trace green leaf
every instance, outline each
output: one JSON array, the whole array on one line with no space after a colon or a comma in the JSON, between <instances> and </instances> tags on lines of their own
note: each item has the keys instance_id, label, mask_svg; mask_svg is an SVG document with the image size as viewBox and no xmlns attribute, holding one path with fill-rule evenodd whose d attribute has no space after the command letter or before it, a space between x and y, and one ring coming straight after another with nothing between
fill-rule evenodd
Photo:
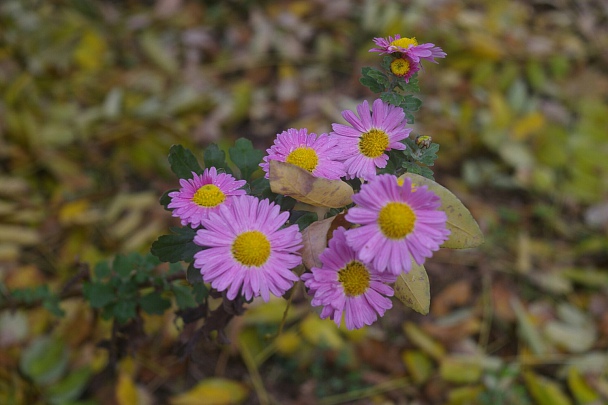
<instances>
[{"instance_id":1,"label":"green leaf","mask_svg":"<svg viewBox=\"0 0 608 405\"><path fill-rule=\"evenodd\" d=\"M397 86L404 91L409 92L419 92L420 90L418 82L417 72L409 79L409 82L406 82L404 78L399 78L397 82Z\"/></svg>"},{"instance_id":2,"label":"green leaf","mask_svg":"<svg viewBox=\"0 0 608 405\"><path fill-rule=\"evenodd\" d=\"M140 298L139 303L142 309L147 313L151 314L162 315L171 305L170 301L162 297L160 292L154 291Z\"/></svg>"},{"instance_id":3,"label":"green leaf","mask_svg":"<svg viewBox=\"0 0 608 405\"><path fill-rule=\"evenodd\" d=\"M446 248L459 249L475 247L481 245L484 241L484 237L477 223L469 211L459 199L450 191L432 180L413 173L407 173L402 176L409 177L416 187L425 185L432 191L440 197L441 201L440 209L446 213L447 217L447 228L451 233L448 239L441 247Z\"/></svg>"},{"instance_id":4,"label":"green leaf","mask_svg":"<svg viewBox=\"0 0 608 405\"><path fill-rule=\"evenodd\" d=\"M424 266L418 265L412 261L412 267L409 273L401 273L394 285L394 289L395 297L399 299L403 304L424 315L428 314L430 305L430 283Z\"/></svg>"},{"instance_id":5,"label":"green leaf","mask_svg":"<svg viewBox=\"0 0 608 405\"><path fill-rule=\"evenodd\" d=\"M75 400L82 394L86 387L86 385L92 373L88 367L81 367L80 369L74 370L66 377L57 383L53 384L45 393L48 397L49 403L53 405L63 405Z\"/></svg>"},{"instance_id":6,"label":"green leaf","mask_svg":"<svg viewBox=\"0 0 608 405\"><path fill-rule=\"evenodd\" d=\"M176 303L179 309L184 309L198 306L196 301L191 287L183 285L178 281L172 284L171 288L175 297Z\"/></svg>"},{"instance_id":7,"label":"green leaf","mask_svg":"<svg viewBox=\"0 0 608 405\"><path fill-rule=\"evenodd\" d=\"M192 172L199 174L203 174L203 170L200 166L196 158L191 151L180 145L173 145L170 149L168 159L171 169L176 176L181 179L189 179L193 177Z\"/></svg>"},{"instance_id":8,"label":"green leaf","mask_svg":"<svg viewBox=\"0 0 608 405\"><path fill-rule=\"evenodd\" d=\"M388 84L388 78L384 74L380 72L375 69L368 67L362 67L362 76L360 79L360 83L365 86L369 88L373 93L379 93L385 90L386 86L384 83Z\"/></svg>"},{"instance_id":9,"label":"green leaf","mask_svg":"<svg viewBox=\"0 0 608 405\"><path fill-rule=\"evenodd\" d=\"M198 303L202 303L205 301L209 294L209 290L205 284L203 283L197 283L192 286L192 290L196 300Z\"/></svg>"},{"instance_id":10,"label":"green leaf","mask_svg":"<svg viewBox=\"0 0 608 405\"><path fill-rule=\"evenodd\" d=\"M261 178L256 179L251 182L251 195L255 196L261 199L265 199L266 198L272 201L274 200L276 196L271 190L270 184L269 180L264 177L259 177Z\"/></svg>"},{"instance_id":11,"label":"green leaf","mask_svg":"<svg viewBox=\"0 0 608 405\"><path fill-rule=\"evenodd\" d=\"M171 203L172 199L168 194L179 190L177 189L172 189L165 192L164 192L162 196L160 197L159 202L164 208L164 209L168 211L173 211L167 207Z\"/></svg>"},{"instance_id":12,"label":"green leaf","mask_svg":"<svg viewBox=\"0 0 608 405\"><path fill-rule=\"evenodd\" d=\"M413 111L418 111L422 105L422 101L414 96L410 95L407 95L402 101L400 105L404 110Z\"/></svg>"},{"instance_id":13,"label":"green leaf","mask_svg":"<svg viewBox=\"0 0 608 405\"><path fill-rule=\"evenodd\" d=\"M433 143L427 148L420 149L422 152L418 160L422 163L428 166L433 166L435 161L437 158L437 152L439 149L439 144L435 143Z\"/></svg>"},{"instance_id":14,"label":"green leaf","mask_svg":"<svg viewBox=\"0 0 608 405\"><path fill-rule=\"evenodd\" d=\"M299 228L300 232L302 231L309 226L309 225L318 220L318 216L317 213L313 212L303 211L298 217L295 221L295 224L297 224ZM297 211L292 211L292 216L294 212L299 212Z\"/></svg>"},{"instance_id":15,"label":"green leaf","mask_svg":"<svg viewBox=\"0 0 608 405\"><path fill-rule=\"evenodd\" d=\"M188 282L193 285L195 284L202 283L203 279L200 272L200 269L196 268L193 263L190 263L190 264L187 269L186 276Z\"/></svg>"},{"instance_id":16,"label":"green leaf","mask_svg":"<svg viewBox=\"0 0 608 405\"><path fill-rule=\"evenodd\" d=\"M192 261L195 253L201 250L201 248L193 242L196 231L189 227L175 227L170 230L175 234L171 235L162 235L152 244L151 253L164 262L173 262L184 261L188 262Z\"/></svg>"},{"instance_id":17,"label":"green leaf","mask_svg":"<svg viewBox=\"0 0 608 405\"><path fill-rule=\"evenodd\" d=\"M384 88L388 85L390 81L387 75L377 69L368 67L362 69L366 69L365 76L369 77L375 80L378 84L383 86Z\"/></svg>"},{"instance_id":18,"label":"green leaf","mask_svg":"<svg viewBox=\"0 0 608 405\"><path fill-rule=\"evenodd\" d=\"M122 279L128 279L131 275L131 274L134 269L134 264L132 260L128 257L124 255L118 254L115 258L112 265L113 269L118 275Z\"/></svg>"},{"instance_id":19,"label":"green leaf","mask_svg":"<svg viewBox=\"0 0 608 405\"><path fill-rule=\"evenodd\" d=\"M434 180L433 173L433 172L430 168L423 166L421 166L413 162L409 162L405 161L402 165L407 171L409 173L422 176L428 179L433 180Z\"/></svg>"},{"instance_id":20,"label":"green leaf","mask_svg":"<svg viewBox=\"0 0 608 405\"><path fill-rule=\"evenodd\" d=\"M243 138L239 138L235 143L235 145L229 149L229 154L231 159L241 172L241 178L245 180L249 180L251 176L256 170L260 168L259 165L265 153L254 148L250 140Z\"/></svg>"},{"instance_id":21,"label":"green leaf","mask_svg":"<svg viewBox=\"0 0 608 405\"><path fill-rule=\"evenodd\" d=\"M29 347L22 353L19 364L22 371L26 375L36 383L42 385L54 383L63 375L67 367L69 354L68 349L62 341L46 336L35 339Z\"/></svg>"},{"instance_id":22,"label":"green leaf","mask_svg":"<svg viewBox=\"0 0 608 405\"><path fill-rule=\"evenodd\" d=\"M57 317L62 317L65 315L65 311L60 307L60 301L58 296L54 295L50 295L49 297L45 298L42 304L44 308L48 310L49 312Z\"/></svg>"},{"instance_id":23,"label":"green leaf","mask_svg":"<svg viewBox=\"0 0 608 405\"><path fill-rule=\"evenodd\" d=\"M83 286L83 293L85 297L89 302L92 308L101 308L105 306L111 302L115 300L116 294L113 287L111 285L97 282L85 282Z\"/></svg>"},{"instance_id":24,"label":"green leaf","mask_svg":"<svg viewBox=\"0 0 608 405\"><path fill-rule=\"evenodd\" d=\"M559 384L547 378L537 375L530 371L524 371L523 375L526 386L536 404L541 405L571 405L572 401L568 397L562 390Z\"/></svg>"},{"instance_id":25,"label":"green leaf","mask_svg":"<svg viewBox=\"0 0 608 405\"><path fill-rule=\"evenodd\" d=\"M400 106L404 99L404 97L396 93L390 92L385 92L380 95L381 99L385 102L394 106Z\"/></svg>"},{"instance_id":26,"label":"green leaf","mask_svg":"<svg viewBox=\"0 0 608 405\"><path fill-rule=\"evenodd\" d=\"M99 262L95 265L94 272L95 277L97 280L104 279L110 276L111 272L111 268L109 262L104 260L104 261Z\"/></svg>"},{"instance_id":27,"label":"green leaf","mask_svg":"<svg viewBox=\"0 0 608 405\"><path fill-rule=\"evenodd\" d=\"M122 323L126 323L130 319L134 318L136 315L136 302L131 300L122 300L117 303L111 308L111 315L115 318L117 322Z\"/></svg>"},{"instance_id":28,"label":"green leaf","mask_svg":"<svg viewBox=\"0 0 608 405\"><path fill-rule=\"evenodd\" d=\"M203 157L204 161L206 167L214 167L218 169L223 169L227 173L232 174L232 172L226 161L226 155L224 151L219 148L216 144L211 144L205 149Z\"/></svg>"}]
</instances>

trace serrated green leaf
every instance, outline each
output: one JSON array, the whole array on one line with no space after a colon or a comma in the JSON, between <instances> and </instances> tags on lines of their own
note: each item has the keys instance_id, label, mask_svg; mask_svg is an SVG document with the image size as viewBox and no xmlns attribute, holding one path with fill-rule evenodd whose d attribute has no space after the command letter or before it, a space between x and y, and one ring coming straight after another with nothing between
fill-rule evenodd
<instances>
[{"instance_id":1,"label":"serrated green leaf","mask_svg":"<svg viewBox=\"0 0 608 405\"><path fill-rule=\"evenodd\" d=\"M89 301L91 308L101 308L114 301L116 297L116 293L111 285L97 282L85 282L83 286L83 291L84 297Z\"/></svg>"},{"instance_id":2,"label":"serrated green leaf","mask_svg":"<svg viewBox=\"0 0 608 405\"><path fill-rule=\"evenodd\" d=\"M194 294L191 287L180 284L180 282L176 282L171 285L171 289L174 295L176 303L179 309L183 309L190 308L198 306L197 305Z\"/></svg>"},{"instance_id":3,"label":"serrated green leaf","mask_svg":"<svg viewBox=\"0 0 608 405\"><path fill-rule=\"evenodd\" d=\"M433 143L427 148L425 148L421 149L422 153L419 159L420 162L428 166L433 166L435 161L437 158L437 153L439 149L439 144L435 143Z\"/></svg>"},{"instance_id":4,"label":"serrated green leaf","mask_svg":"<svg viewBox=\"0 0 608 405\"><path fill-rule=\"evenodd\" d=\"M433 173L433 172L430 168L423 166L421 166L415 163L411 162L405 162L401 165L407 170L408 173L419 175L431 180L434 180Z\"/></svg>"},{"instance_id":5,"label":"serrated green leaf","mask_svg":"<svg viewBox=\"0 0 608 405\"><path fill-rule=\"evenodd\" d=\"M369 88L372 92L377 93L378 93L382 92L385 88L385 87L379 84L373 79L369 77L363 77L359 79L359 80L362 85Z\"/></svg>"},{"instance_id":6,"label":"serrated green leaf","mask_svg":"<svg viewBox=\"0 0 608 405\"><path fill-rule=\"evenodd\" d=\"M468 210L464 205L452 192L432 180L413 173L407 173L402 176L409 177L415 186L426 186L441 198L441 204L440 209L446 213L447 217L447 228L451 233L447 241L440 246L444 248L461 249L475 247L481 245L484 241L484 237L476 221Z\"/></svg>"},{"instance_id":7,"label":"serrated green leaf","mask_svg":"<svg viewBox=\"0 0 608 405\"><path fill-rule=\"evenodd\" d=\"M229 149L229 154L232 161L239 169L241 173L241 178L245 180L249 180L252 174L258 169L260 169L259 165L264 155L264 152L253 148L253 145L250 140L243 138L239 138L235 143L235 145Z\"/></svg>"},{"instance_id":8,"label":"serrated green leaf","mask_svg":"<svg viewBox=\"0 0 608 405\"><path fill-rule=\"evenodd\" d=\"M394 291L395 297L399 299L403 304L424 315L428 314L430 305L430 285L427 273L424 267L413 262L412 267L409 273L401 273L394 284Z\"/></svg>"},{"instance_id":9,"label":"serrated green leaf","mask_svg":"<svg viewBox=\"0 0 608 405\"><path fill-rule=\"evenodd\" d=\"M195 253L201 250L201 248L193 242L196 231L189 227L184 227L180 228L176 227L170 230L175 234L171 235L162 235L152 244L151 253L160 259L161 261L175 263L173 262L184 261L188 262L192 261Z\"/></svg>"},{"instance_id":10,"label":"serrated green leaf","mask_svg":"<svg viewBox=\"0 0 608 405\"><path fill-rule=\"evenodd\" d=\"M134 268L134 264L130 258L124 255L119 254L115 258L112 265L114 272L118 274L121 279L125 279L129 278Z\"/></svg>"},{"instance_id":11,"label":"serrated green leaf","mask_svg":"<svg viewBox=\"0 0 608 405\"><path fill-rule=\"evenodd\" d=\"M139 299L139 303L142 310L149 314L162 315L171 305L170 301L162 297L161 293L157 291L154 291L144 296Z\"/></svg>"},{"instance_id":12,"label":"serrated green leaf","mask_svg":"<svg viewBox=\"0 0 608 405\"><path fill-rule=\"evenodd\" d=\"M405 116L408 124L411 124L415 123L415 118L413 114L411 112L404 110Z\"/></svg>"},{"instance_id":13,"label":"serrated green leaf","mask_svg":"<svg viewBox=\"0 0 608 405\"><path fill-rule=\"evenodd\" d=\"M111 272L111 268L109 262L104 260L104 261L99 262L95 265L94 270L95 279L100 280L100 279L104 279L110 276Z\"/></svg>"},{"instance_id":14,"label":"serrated green leaf","mask_svg":"<svg viewBox=\"0 0 608 405\"><path fill-rule=\"evenodd\" d=\"M199 174L203 174L203 170L200 166L197 159L191 151L181 145L173 145L170 149L168 159L171 169L176 176L181 179L189 179L193 177L192 172Z\"/></svg>"},{"instance_id":15,"label":"serrated green leaf","mask_svg":"<svg viewBox=\"0 0 608 405\"><path fill-rule=\"evenodd\" d=\"M114 317L118 323L124 323L136 316L136 302L131 300L121 300L114 305L110 308L111 312L110 317Z\"/></svg>"},{"instance_id":16,"label":"serrated green leaf","mask_svg":"<svg viewBox=\"0 0 608 405\"><path fill-rule=\"evenodd\" d=\"M210 144L205 150L203 156L204 162L206 167L213 167L224 170L227 173L232 174L232 172L226 161L226 155L224 151L219 148L216 144Z\"/></svg>"},{"instance_id":17,"label":"serrated green leaf","mask_svg":"<svg viewBox=\"0 0 608 405\"><path fill-rule=\"evenodd\" d=\"M406 95L403 99L400 105L404 110L413 111L418 111L422 105L422 101L414 96L410 95Z\"/></svg>"},{"instance_id":18,"label":"serrated green leaf","mask_svg":"<svg viewBox=\"0 0 608 405\"><path fill-rule=\"evenodd\" d=\"M396 93L390 92L385 92L380 95L381 100L385 102L394 106L400 106L404 99L405 98L401 95Z\"/></svg>"}]
</instances>

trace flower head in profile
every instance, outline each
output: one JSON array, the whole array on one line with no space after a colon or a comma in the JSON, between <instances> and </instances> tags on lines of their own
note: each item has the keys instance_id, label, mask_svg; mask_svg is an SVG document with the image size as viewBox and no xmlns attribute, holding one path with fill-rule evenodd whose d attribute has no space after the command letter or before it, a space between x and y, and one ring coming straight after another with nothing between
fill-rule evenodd
<instances>
[{"instance_id":1,"label":"flower head in profile","mask_svg":"<svg viewBox=\"0 0 608 405\"><path fill-rule=\"evenodd\" d=\"M411 179L405 177L401 185L394 175L384 174L378 176L372 181L361 186L360 192L352 197L356 205L349 210L345 218L350 222L362 226L345 231L348 243L358 254L358 259L370 264L382 272L387 271L395 275L410 271L412 259L420 265L437 250L448 237L450 233L446 228L447 215L439 209L441 202L440 198L425 186L412 187Z\"/></svg>"},{"instance_id":2,"label":"flower head in profile","mask_svg":"<svg viewBox=\"0 0 608 405\"><path fill-rule=\"evenodd\" d=\"M190 224L194 227L198 227L201 223L202 219L207 218L210 213L218 210L220 206L230 204L231 197L246 194L246 191L241 189L247 182L243 180L237 180L231 175L224 173L217 173L215 166L204 170L202 176L192 172L193 179L180 179L181 188L177 191L168 194L171 200L167 207L173 210L172 216L180 218L183 226Z\"/></svg>"},{"instance_id":3,"label":"flower head in profile","mask_svg":"<svg viewBox=\"0 0 608 405\"><path fill-rule=\"evenodd\" d=\"M299 278L289 270L302 263L298 251L303 239L296 224L281 229L289 217L289 212L280 212L279 206L266 200L260 200L252 196L236 196L230 205L222 205L217 212L213 212L201 221L205 229L198 230L194 238L195 244L207 248L194 254L194 266L200 270L203 280L219 291L227 291L227 298L233 300L240 292L247 300L260 296L267 302L271 293L276 296L282 296Z\"/></svg>"},{"instance_id":4,"label":"flower head in profile","mask_svg":"<svg viewBox=\"0 0 608 405\"><path fill-rule=\"evenodd\" d=\"M333 132L329 134L339 139L342 155L340 159L344 160L347 178L354 178L359 177L368 180L376 176L376 168L385 168L389 157L385 152L395 149L403 150L407 147L401 141L409 136L411 129L405 127L405 115L403 109L385 103L378 99L373 102L371 113L367 100L357 106L358 116L350 110L343 111L342 116L351 125L332 124Z\"/></svg>"},{"instance_id":5,"label":"flower head in profile","mask_svg":"<svg viewBox=\"0 0 608 405\"><path fill-rule=\"evenodd\" d=\"M386 310L392 307L392 302L388 297L393 296L393 289L387 284L395 281L396 277L389 273L379 273L371 266L365 264L357 259L355 251L350 248L346 242L344 227L340 227L333 232L333 236L329 243L329 247L325 249L319 258L322 264L321 268L313 267L310 273L306 273L301 277L313 298L311 302L312 306L324 306L320 315L323 319L330 317L339 327L344 313L346 327L351 330L360 328L366 325L370 325L377 320L378 316L383 316Z\"/></svg>"},{"instance_id":6,"label":"flower head in profile","mask_svg":"<svg viewBox=\"0 0 608 405\"><path fill-rule=\"evenodd\" d=\"M266 178L269 178L269 160L275 160L290 163L300 167L306 170L316 177L321 177L329 179L338 179L345 175L343 162L337 160L341 152L338 147L337 140L325 134L317 135L313 133L308 134L306 128L297 130L292 128L277 135L272 147L267 150L267 154L260 165L266 173Z\"/></svg>"},{"instance_id":7,"label":"flower head in profile","mask_svg":"<svg viewBox=\"0 0 608 405\"><path fill-rule=\"evenodd\" d=\"M377 47L369 50L371 52L377 52L389 54L400 53L408 58L415 64L419 64L421 59L423 59L436 63L438 62L434 58L444 58L447 54L440 48L431 43L418 44L418 43L415 37L410 38L402 37L397 33L395 37L381 38L375 38L373 40Z\"/></svg>"}]
</instances>

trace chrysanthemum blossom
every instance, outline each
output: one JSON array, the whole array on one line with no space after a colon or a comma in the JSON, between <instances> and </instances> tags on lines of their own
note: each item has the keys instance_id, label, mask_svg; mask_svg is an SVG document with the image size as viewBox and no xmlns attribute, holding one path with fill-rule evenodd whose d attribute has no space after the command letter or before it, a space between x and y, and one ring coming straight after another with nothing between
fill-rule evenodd
<instances>
[{"instance_id":1,"label":"chrysanthemum blossom","mask_svg":"<svg viewBox=\"0 0 608 405\"><path fill-rule=\"evenodd\" d=\"M385 168L389 157L385 152L395 149L403 150L407 147L401 141L409 136L412 128L406 128L405 114L402 109L385 103L378 99L373 102L371 114L367 100L357 106L358 116L350 110L343 111L342 116L351 126L336 123L332 124L333 132L329 135L338 138L342 153L341 158L344 162L348 178L354 178L358 177L368 180L376 176L376 168Z\"/></svg>"},{"instance_id":2,"label":"chrysanthemum blossom","mask_svg":"<svg viewBox=\"0 0 608 405\"><path fill-rule=\"evenodd\" d=\"M358 258L365 263L371 263L378 271L391 273L397 275L411 270L412 259L420 265L437 250L448 237L450 232L446 227L447 215L439 208L442 200L425 186L412 187L411 179L405 177L401 183L394 175L384 174L378 176L372 181L361 186L360 192L351 197L356 206L350 209L345 218L350 222L362 226L346 230L346 238L351 248L358 252Z\"/></svg>"},{"instance_id":3,"label":"chrysanthemum blossom","mask_svg":"<svg viewBox=\"0 0 608 405\"><path fill-rule=\"evenodd\" d=\"M194 254L194 266L199 269L204 281L211 283L212 287L219 291L226 291L227 299L234 299L240 292L247 300L260 296L267 302L271 294L281 297L299 278L290 270L300 264L302 260L298 252L301 246L302 237L296 224L281 229L289 217L289 212L280 212L279 206L266 200L260 200L252 196L234 196L231 205L222 205L217 212L210 213L209 217L201 220L205 229L198 230L194 238L195 244L207 248Z\"/></svg>"},{"instance_id":4,"label":"chrysanthemum blossom","mask_svg":"<svg viewBox=\"0 0 608 405\"><path fill-rule=\"evenodd\" d=\"M210 213L218 210L220 206L230 204L231 197L246 194L246 191L241 189L247 182L243 180L237 180L231 175L224 173L217 173L215 166L204 170L202 176L192 172L192 179L180 179L181 189L168 194L171 200L167 207L173 210L172 216L180 218L183 226L190 224L194 227L198 227L201 223L202 219L207 218Z\"/></svg>"},{"instance_id":5,"label":"chrysanthemum blossom","mask_svg":"<svg viewBox=\"0 0 608 405\"><path fill-rule=\"evenodd\" d=\"M406 56L404 57L400 57L393 60L390 65L390 71L396 76L401 77L405 80L406 84L414 74L420 70L420 64L412 61Z\"/></svg>"},{"instance_id":6,"label":"chrysanthemum blossom","mask_svg":"<svg viewBox=\"0 0 608 405\"><path fill-rule=\"evenodd\" d=\"M345 175L344 166L338 159L341 152L337 144L337 140L324 133L318 136L314 133L308 134L306 128L297 130L292 128L277 135L272 147L267 150L267 154L260 165L266 173L265 177L269 178L269 160L275 160L290 163L300 167L306 170L316 177L321 177L329 179L338 179Z\"/></svg>"},{"instance_id":7,"label":"chrysanthemum blossom","mask_svg":"<svg viewBox=\"0 0 608 405\"><path fill-rule=\"evenodd\" d=\"M373 40L377 47L369 50L371 52L377 52L389 54L400 53L409 58L414 64L418 64L422 58L437 64L436 58L444 58L447 54L440 48L431 43L418 44L418 43L415 37L410 38L402 37L397 33L395 37L381 38L374 38Z\"/></svg>"},{"instance_id":8,"label":"chrysanthemum blossom","mask_svg":"<svg viewBox=\"0 0 608 405\"><path fill-rule=\"evenodd\" d=\"M396 277L389 273L379 273L371 266L357 259L356 254L347 244L344 227L340 227L333 232L333 236L328 246L319 257L322 267L313 267L310 273L306 273L301 277L313 298L311 302L312 306L323 306L320 317L324 319L330 317L339 327L343 313L347 329L359 329L365 325L370 325L380 317L384 315L385 311L392 307L392 301L388 298L394 294L393 289L387 284L395 281Z\"/></svg>"}]
</instances>

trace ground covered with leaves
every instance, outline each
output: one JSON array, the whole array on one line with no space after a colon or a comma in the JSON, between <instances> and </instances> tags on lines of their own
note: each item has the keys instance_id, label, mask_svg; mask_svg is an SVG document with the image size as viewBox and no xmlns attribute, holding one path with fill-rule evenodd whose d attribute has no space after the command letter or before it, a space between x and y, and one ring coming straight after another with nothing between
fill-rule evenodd
<instances>
[{"instance_id":1,"label":"ground covered with leaves","mask_svg":"<svg viewBox=\"0 0 608 405\"><path fill-rule=\"evenodd\" d=\"M394 403L437 404L600 404L608 402L608 53L608 9L603 1L409 1L181 1L3 0L0 5L0 402L4 404L197 404L201 403L284 404ZM441 250L425 264L432 285L430 315L420 315L395 300L393 309L374 326L351 332L319 319L300 284L292 292L286 320L284 300L227 307L201 283L194 284L182 265L161 266L149 252L155 239L180 223L158 203L163 191L179 187L166 159L172 144L184 144L203 162L217 155L208 145L214 143L227 153L237 138L245 138L263 152L285 128L308 128L310 132L327 133L332 122L342 122L340 113L373 96L359 82L362 66L378 66L380 57L369 53L373 38L397 34L440 45L448 54L438 65L428 63L418 76L424 107L415 113L414 135L429 135L441 145L434 169L436 180L454 192L469 208L485 235L485 245L471 250ZM228 325L224 331L205 330L200 309L204 304L207 325Z\"/></svg>"}]
</instances>

